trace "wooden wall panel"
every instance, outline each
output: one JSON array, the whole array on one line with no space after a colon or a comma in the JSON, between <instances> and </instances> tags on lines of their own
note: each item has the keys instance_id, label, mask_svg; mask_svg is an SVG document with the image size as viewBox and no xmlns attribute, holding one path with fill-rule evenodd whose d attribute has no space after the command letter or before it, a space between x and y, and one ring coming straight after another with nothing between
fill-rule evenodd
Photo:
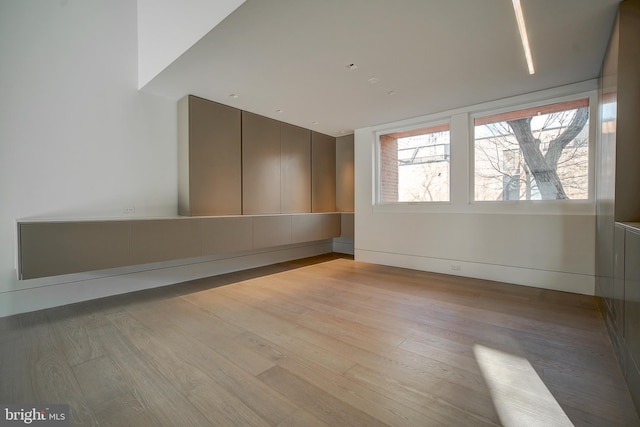
<instances>
[{"instance_id":1,"label":"wooden wall panel","mask_svg":"<svg viewBox=\"0 0 640 427\"><path fill-rule=\"evenodd\" d=\"M280 135L280 122L248 112L242 111L242 190L243 214L269 214L281 212L281 158Z\"/></svg>"},{"instance_id":2,"label":"wooden wall panel","mask_svg":"<svg viewBox=\"0 0 640 427\"><path fill-rule=\"evenodd\" d=\"M341 212L354 212L354 135L347 135L336 139L336 211Z\"/></svg>"},{"instance_id":3,"label":"wooden wall panel","mask_svg":"<svg viewBox=\"0 0 640 427\"><path fill-rule=\"evenodd\" d=\"M302 128L281 122L281 213L307 213L311 212L311 131L307 129Z\"/></svg>"},{"instance_id":4,"label":"wooden wall panel","mask_svg":"<svg viewBox=\"0 0 640 427\"><path fill-rule=\"evenodd\" d=\"M129 265L129 226L127 222L114 221L112 222L67 222L25 223L19 224L20 266L20 279L27 279L119 267Z\"/></svg>"},{"instance_id":5,"label":"wooden wall panel","mask_svg":"<svg viewBox=\"0 0 640 427\"><path fill-rule=\"evenodd\" d=\"M312 132L312 212L332 212L336 211L336 138L321 134L316 132Z\"/></svg>"},{"instance_id":6,"label":"wooden wall panel","mask_svg":"<svg viewBox=\"0 0 640 427\"><path fill-rule=\"evenodd\" d=\"M184 215L197 216L242 214L242 193L241 120L241 110L193 96L188 96L188 110L179 105L179 162L181 181L179 185L179 214ZM185 136L184 121L188 121L188 140L184 140ZM188 183L184 183L185 177L184 167L188 167ZM189 114L185 119L184 114ZM188 160L183 159L188 155Z\"/></svg>"},{"instance_id":7,"label":"wooden wall panel","mask_svg":"<svg viewBox=\"0 0 640 427\"><path fill-rule=\"evenodd\" d=\"M200 228L198 220L180 219L170 220L140 220L131 222L131 264L138 264L196 257L201 255Z\"/></svg>"},{"instance_id":8,"label":"wooden wall panel","mask_svg":"<svg viewBox=\"0 0 640 427\"><path fill-rule=\"evenodd\" d=\"M252 231L253 217L247 216L237 216L235 217L204 218L201 221L202 255L210 255L235 252L252 249L253 244Z\"/></svg>"},{"instance_id":9,"label":"wooden wall panel","mask_svg":"<svg viewBox=\"0 0 640 427\"><path fill-rule=\"evenodd\" d=\"M276 216L259 216L253 217L253 247L257 249L267 247L283 245L292 243L291 228L291 215L278 215Z\"/></svg>"}]
</instances>

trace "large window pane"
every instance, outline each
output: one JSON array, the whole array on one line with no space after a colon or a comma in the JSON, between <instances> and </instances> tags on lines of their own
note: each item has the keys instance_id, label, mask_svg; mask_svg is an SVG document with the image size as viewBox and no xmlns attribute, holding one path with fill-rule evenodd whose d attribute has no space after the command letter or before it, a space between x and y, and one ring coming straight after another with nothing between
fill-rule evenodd
<instances>
[{"instance_id":1,"label":"large window pane","mask_svg":"<svg viewBox=\"0 0 640 427\"><path fill-rule=\"evenodd\" d=\"M449 201L450 159L450 138L449 125L445 124L410 131L393 133L380 136L380 201L384 203L403 202L420 202Z\"/></svg>"},{"instance_id":2,"label":"large window pane","mask_svg":"<svg viewBox=\"0 0 640 427\"><path fill-rule=\"evenodd\" d=\"M539 200L588 199L589 153L589 99L571 101L476 118L474 122L475 134L474 148L475 160L474 176L476 201Z\"/></svg>"}]
</instances>

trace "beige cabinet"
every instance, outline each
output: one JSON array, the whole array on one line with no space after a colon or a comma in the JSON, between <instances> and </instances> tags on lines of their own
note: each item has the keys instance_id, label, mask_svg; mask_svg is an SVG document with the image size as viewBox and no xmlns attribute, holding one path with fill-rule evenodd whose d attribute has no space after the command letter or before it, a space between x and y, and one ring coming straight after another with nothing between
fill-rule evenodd
<instances>
[{"instance_id":1,"label":"beige cabinet","mask_svg":"<svg viewBox=\"0 0 640 427\"><path fill-rule=\"evenodd\" d=\"M637 164L640 157L640 146L638 138L640 134L640 122L638 118L640 114L640 1L625 1L620 4L617 63L617 111L615 153L615 221L635 221L640 220L640 200L637 196L640 192L640 169Z\"/></svg>"},{"instance_id":2,"label":"beige cabinet","mask_svg":"<svg viewBox=\"0 0 640 427\"><path fill-rule=\"evenodd\" d=\"M346 136L337 152L336 138L190 95L178 102L179 214L189 216L254 215L323 212L335 212L338 204L340 211L353 211L353 136Z\"/></svg>"},{"instance_id":3,"label":"beige cabinet","mask_svg":"<svg viewBox=\"0 0 640 427\"><path fill-rule=\"evenodd\" d=\"M186 219L135 220L130 222L131 227L130 244L130 258L133 265L197 257L201 255L200 232L200 224L198 219Z\"/></svg>"},{"instance_id":4,"label":"beige cabinet","mask_svg":"<svg viewBox=\"0 0 640 427\"><path fill-rule=\"evenodd\" d=\"M354 213L341 213L341 232L340 237L354 239Z\"/></svg>"},{"instance_id":5,"label":"beige cabinet","mask_svg":"<svg viewBox=\"0 0 640 427\"><path fill-rule=\"evenodd\" d=\"M339 212L354 212L354 135L347 135L336 139L336 210Z\"/></svg>"},{"instance_id":6,"label":"beige cabinet","mask_svg":"<svg viewBox=\"0 0 640 427\"><path fill-rule=\"evenodd\" d=\"M243 111L242 128L243 196L243 214L299 213L307 213L311 211L311 131L306 129L247 112Z\"/></svg>"},{"instance_id":7,"label":"beige cabinet","mask_svg":"<svg viewBox=\"0 0 640 427\"><path fill-rule=\"evenodd\" d=\"M272 214L281 212L281 161L280 122L266 117L242 111L242 192L243 214Z\"/></svg>"},{"instance_id":8,"label":"beige cabinet","mask_svg":"<svg viewBox=\"0 0 640 427\"><path fill-rule=\"evenodd\" d=\"M129 253L129 241L130 227L129 223L124 221L97 222L89 221L85 222L58 222L26 223L18 224L19 253L20 265L19 279L27 279L126 266L130 264Z\"/></svg>"},{"instance_id":9,"label":"beige cabinet","mask_svg":"<svg viewBox=\"0 0 640 427\"><path fill-rule=\"evenodd\" d=\"M307 129L302 128L281 122L281 213L306 213L311 212L311 131Z\"/></svg>"},{"instance_id":10,"label":"beige cabinet","mask_svg":"<svg viewBox=\"0 0 640 427\"><path fill-rule=\"evenodd\" d=\"M312 212L336 212L336 139L327 135L321 134L317 132L312 132Z\"/></svg>"},{"instance_id":11,"label":"beige cabinet","mask_svg":"<svg viewBox=\"0 0 640 427\"><path fill-rule=\"evenodd\" d=\"M253 218L249 216L232 216L230 217L222 217L202 218L200 222L201 226L200 234L202 242L202 255L206 256L220 254L243 251L252 249L253 241Z\"/></svg>"},{"instance_id":12,"label":"beige cabinet","mask_svg":"<svg viewBox=\"0 0 640 427\"><path fill-rule=\"evenodd\" d=\"M330 239L341 236L341 213L312 214L306 213L288 215L226 216L199 218L194 217L126 220L18 222L19 279L30 279L145 264L237 253L257 249L273 248L285 245Z\"/></svg>"},{"instance_id":13,"label":"beige cabinet","mask_svg":"<svg viewBox=\"0 0 640 427\"><path fill-rule=\"evenodd\" d=\"M226 215L242 214L241 110L190 95L179 101L178 112L179 214L189 216Z\"/></svg>"},{"instance_id":14,"label":"beige cabinet","mask_svg":"<svg viewBox=\"0 0 640 427\"><path fill-rule=\"evenodd\" d=\"M253 218L253 248L257 249L284 245L292 243L291 226L292 222L290 215L276 215L272 216L257 216Z\"/></svg>"},{"instance_id":15,"label":"beige cabinet","mask_svg":"<svg viewBox=\"0 0 640 427\"><path fill-rule=\"evenodd\" d=\"M323 220L322 227L322 239L328 239L341 236L341 213L331 213L322 215Z\"/></svg>"},{"instance_id":16,"label":"beige cabinet","mask_svg":"<svg viewBox=\"0 0 640 427\"><path fill-rule=\"evenodd\" d=\"M624 362L624 367L627 383L636 407L640 407L640 372L638 368L640 361L640 230L637 223L634 228L627 228L624 243L624 266L623 301L624 332L621 340L623 344L615 347L619 354L619 360ZM621 338L617 336L614 341Z\"/></svg>"},{"instance_id":17,"label":"beige cabinet","mask_svg":"<svg viewBox=\"0 0 640 427\"><path fill-rule=\"evenodd\" d=\"M323 238L323 220L322 215L310 214L292 215L292 243L297 243L324 239Z\"/></svg>"},{"instance_id":18,"label":"beige cabinet","mask_svg":"<svg viewBox=\"0 0 640 427\"><path fill-rule=\"evenodd\" d=\"M637 164L640 157L640 146L638 138L640 134L640 25L640 0L625 0L619 4L618 17L607 50L600 77L599 118L600 137L597 146L596 165L597 257L596 261L597 295L604 299L605 318L612 341L637 408L640 408L640 336L638 327L640 323L640 234L637 221L640 221L640 169Z\"/></svg>"}]
</instances>

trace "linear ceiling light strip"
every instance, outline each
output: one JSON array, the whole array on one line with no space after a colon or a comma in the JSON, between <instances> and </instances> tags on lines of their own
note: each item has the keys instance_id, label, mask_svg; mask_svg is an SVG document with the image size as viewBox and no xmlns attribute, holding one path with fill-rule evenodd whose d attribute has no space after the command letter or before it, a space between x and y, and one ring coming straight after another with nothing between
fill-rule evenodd
<instances>
[{"instance_id":1,"label":"linear ceiling light strip","mask_svg":"<svg viewBox=\"0 0 640 427\"><path fill-rule=\"evenodd\" d=\"M529 72L529 74L534 74L535 72L530 48L526 28L525 22L520 0L512 0L517 22L521 38Z\"/></svg>"}]
</instances>

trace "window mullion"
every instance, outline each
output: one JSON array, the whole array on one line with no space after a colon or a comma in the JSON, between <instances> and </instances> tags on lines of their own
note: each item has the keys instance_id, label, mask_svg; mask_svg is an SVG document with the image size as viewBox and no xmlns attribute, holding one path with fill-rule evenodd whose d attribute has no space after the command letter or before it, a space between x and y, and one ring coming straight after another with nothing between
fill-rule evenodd
<instances>
[{"instance_id":1,"label":"window mullion","mask_svg":"<svg viewBox=\"0 0 640 427\"><path fill-rule=\"evenodd\" d=\"M470 191L470 182L469 177L471 173L469 156L470 152L470 144L471 134L468 113L460 113L452 116L450 121L451 143L451 168L450 197L451 205L458 210L464 210L469 203Z\"/></svg>"}]
</instances>

